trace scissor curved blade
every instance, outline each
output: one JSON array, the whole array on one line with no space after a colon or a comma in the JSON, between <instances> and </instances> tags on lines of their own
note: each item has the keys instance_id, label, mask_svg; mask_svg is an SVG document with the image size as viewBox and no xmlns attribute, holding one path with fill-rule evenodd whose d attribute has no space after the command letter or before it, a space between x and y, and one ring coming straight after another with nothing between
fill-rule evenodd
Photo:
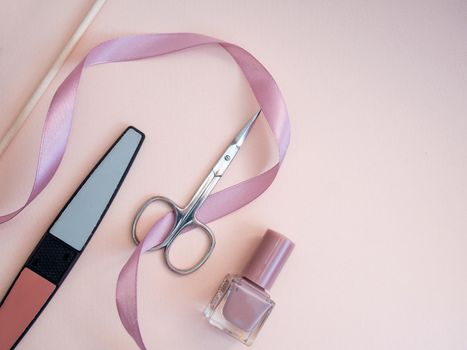
<instances>
[{"instance_id":1,"label":"scissor curved blade","mask_svg":"<svg viewBox=\"0 0 467 350\"><path fill-rule=\"evenodd\" d=\"M244 125L232 142L232 145L236 145L239 149L242 146L252 127L256 121L260 114L262 110L260 108L257 113Z\"/></svg>"},{"instance_id":2,"label":"scissor curved blade","mask_svg":"<svg viewBox=\"0 0 467 350\"><path fill-rule=\"evenodd\" d=\"M252 127L261 113L261 108L242 128L230 144L216 163L212 170L216 177L222 177L234 158L237 154L247 137Z\"/></svg>"}]
</instances>

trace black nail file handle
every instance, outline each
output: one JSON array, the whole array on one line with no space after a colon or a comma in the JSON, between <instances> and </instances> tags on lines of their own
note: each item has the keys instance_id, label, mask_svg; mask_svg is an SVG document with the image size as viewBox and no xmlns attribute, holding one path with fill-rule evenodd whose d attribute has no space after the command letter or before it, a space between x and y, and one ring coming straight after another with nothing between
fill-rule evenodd
<instances>
[{"instance_id":1,"label":"black nail file handle","mask_svg":"<svg viewBox=\"0 0 467 350\"><path fill-rule=\"evenodd\" d=\"M47 232L43 237L24 266L56 285L60 284L81 253L53 235Z\"/></svg>"}]
</instances>

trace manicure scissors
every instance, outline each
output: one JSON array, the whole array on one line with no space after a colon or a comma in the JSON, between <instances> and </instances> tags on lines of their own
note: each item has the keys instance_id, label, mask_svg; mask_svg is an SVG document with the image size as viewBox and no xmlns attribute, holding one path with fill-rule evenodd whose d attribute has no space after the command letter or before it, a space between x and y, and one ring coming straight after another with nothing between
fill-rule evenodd
<instances>
[{"instance_id":1,"label":"manicure scissors","mask_svg":"<svg viewBox=\"0 0 467 350\"><path fill-rule=\"evenodd\" d=\"M179 206L169 198L161 196L155 196L146 201L137 213L132 224L132 238L137 246L140 242L137 236L136 229L141 216L148 206L156 202L160 202L168 206L175 213L175 222L170 232L165 240L149 250L158 250L164 248L165 261L168 267L174 272L182 275L186 275L195 272L205 263L212 253L216 242L214 234L208 226L198 220L196 216L197 212L228 168L240 149L251 129L261 112L261 108L242 128L224 152L195 193L189 203L184 207ZM197 228L207 235L209 241L209 245L205 254L196 264L189 268L184 269L178 268L172 264L169 256L171 245L180 234L188 228Z\"/></svg>"}]
</instances>

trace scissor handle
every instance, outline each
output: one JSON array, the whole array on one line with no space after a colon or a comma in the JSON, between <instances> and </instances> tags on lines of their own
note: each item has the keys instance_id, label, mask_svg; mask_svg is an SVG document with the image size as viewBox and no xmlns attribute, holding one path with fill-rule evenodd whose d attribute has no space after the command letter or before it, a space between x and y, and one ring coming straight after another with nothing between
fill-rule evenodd
<instances>
[{"instance_id":1,"label":"scissor handle","mask_svg":"<svg viewBox=\"0 0 467 350\"><path fill-rule=\"evenodd\" d=\"M182 209L174 202L170 199L166 197L160 196L153 196L146 201L139 210L135 216L132 223L132 238L135 244L137 245L141 242L137 236L137 225L142 215L147 208L152 204L156 202L161 202L170 208L174 212L175 216L175 223L178 221L181 214ZM173 226L170 233L164 241L148 250L148 251L152 251L160 249L166 246L172 239L174 232L174 226Z\"/></svg>"},{"instance_id":2,"label":"scissor handle","mask_svg":"<svg viewBox=\"0 0 467 350\"><path fill-rule=\"evenodd\" d=\"M152 204L156 202L161 202L170 208L175 213L175 220L170 232L164 241L148 250L148 251L152 251L165 248L165 260L168 267L174 272L183 275L189 274L199 269L207 260L213 252L216 242L214 234L208 226L196 219L196 217L190 217L185 224L178 226L177 223L186 218L184 209L180 208L177 204L167 197L159 196L155 196L150 198L144 203L135 216L132 225L132 239L137 246L140 242L137 236L137 225L144 211ZM208 236L209 242L208 248L205 254L196 264L189 268L185 269L178 268L171 262L169 254L171 245L176 239L180 233L189 228L193 229L197 228L203 231Z\"/></svg>"},{"instance_id":3,"label":"scissor handle","mask_svg":"<svg viewBox=\"0 0 467 350\"><path fill-rule=\"evenodd\" d=\"M176 273L183 275L191 274L197 270L205 263L212 253L214 249L216 242L214 234L210 228L206 225L202 223L195 218L180 229L177 229L177 232L169 243L165 247L165 260L167 265L170 269ZM170 250L171 246L178 236L177 234L188 228L194 229L197 228L201 230L208 236L209 242L209 246L205 254L196 264L189 268L183 269L179 268L172 264L170 257Z\"/></svg>"}]
</instances>

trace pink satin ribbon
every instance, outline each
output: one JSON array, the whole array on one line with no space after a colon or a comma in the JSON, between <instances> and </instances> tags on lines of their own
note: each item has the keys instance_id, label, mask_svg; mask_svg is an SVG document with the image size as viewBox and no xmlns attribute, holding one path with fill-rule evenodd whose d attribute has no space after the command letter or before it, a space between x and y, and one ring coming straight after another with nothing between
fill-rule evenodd
<instances>
[{"instance_id":1,"label":"pink satin ribbon","mask_svg":"<svg viewBox=\"0 0 467 350\"><path fill-rule=\"evenodd\" d=\"M268 188L273 181L285 156L290 138L290 127L287 109L280 90L269 72L250 54L239 46L210 37L191 33L173 33L171 34L152 34L129 36L107 41L93 48L69 75L56 91L49 108L43 130L36 174L32 190L25 204L17 210L0 217L0 223L6 222L18 214L25 207L43 190L53 177L63 157L71 129L76 96L82 72L85 67L100 64L136 60L163 55L198 46L217 44L227 51L241 68L269 124L279 149L279 160L273 167L261 174L235 185L210 195L199 212L198 218L207 224L244 206L256 198ZM139 328L137 313L137 277L138 265L141 254L162 241L172 226L174 218L172 214L167 214L154 225L141 243L135 250L121 271L117 282L116 299L119 315L124 326L141 349L146 349Z\"/></svg>"}]
</instances>

